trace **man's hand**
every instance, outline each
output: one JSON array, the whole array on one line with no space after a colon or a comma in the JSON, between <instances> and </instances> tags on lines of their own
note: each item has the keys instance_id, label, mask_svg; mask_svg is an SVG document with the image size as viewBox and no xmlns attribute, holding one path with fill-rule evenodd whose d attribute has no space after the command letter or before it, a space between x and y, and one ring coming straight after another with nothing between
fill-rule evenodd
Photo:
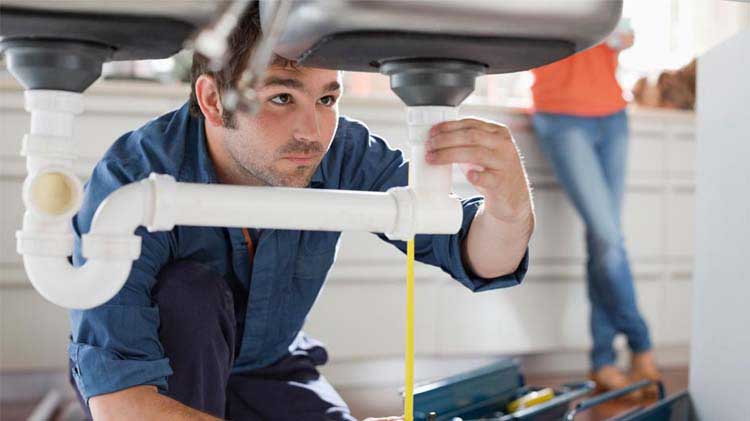
<instances>
[{"instance_id":1,"label":"man's hand","mask_svg":"<svg viewBox=\"0 0 750 421\"><path fill-rule=\"evenodd\" d=\"M432 127L426 146L427 154L425 158L430 164L462 164L474 167L466 173L468 181L486 198L484 204L477 212L462 246L462 260L469 270L477 276L488 279L512 273L517 269L525 253L534 225L534 215L529 186L519 153L508 128L495 123L474 119L465 119L458 121L445 122Z\"/></svg>"},{"instance_id":2,"label":"man's hand","mask_svg":"<svg viewBox=\"0 0 750 421\"><path fill-rule=\"evenodd\" d=\"M516 145L508 128L502 125L476 119L468 118L463 120L446 122L435 125L430 131L430 137L426 144L427 153L426 158L427 162L433 164L468 164L474 168L467 172L467 179L485 198L485 207L487 212L498 220L511 223L529 218L532 212L531 199L527 180Z\"/></svg>"}]
</instances>

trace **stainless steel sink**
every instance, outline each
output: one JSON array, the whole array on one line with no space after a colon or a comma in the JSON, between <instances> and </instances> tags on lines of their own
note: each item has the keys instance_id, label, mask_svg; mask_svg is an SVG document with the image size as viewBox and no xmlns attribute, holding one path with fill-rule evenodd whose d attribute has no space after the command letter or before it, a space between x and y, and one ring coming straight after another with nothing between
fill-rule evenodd
<instances>
[{"instance_id":1,"label":"stainless steel sink","mask_svg":"<svg viewBox=\"0 0 750 421\"><path fill-rule=\"evenodd\" d=\"M134 1L117 0L103 1L81 0L3 0L0 6L0 40L17 39L53 39L102 45L112 50L111 60L127 60L165 58L179 51L188 37L215 18L226 4L226 0L209 1L181 0L157 1Z\"/></svg>"},{"instance_id":2,"label":"stainless steel sink","mask_svg":"<svg viewBox=\"0 0 750 421\"><path fill-rule=\"evenodd\" d=\"M280 55L316 66L362 71L378 71L381 64L386 61L417 58L458 59L480 63L487 67L487 73L500 73L527 69L551 62L596 44L608 35L620 19L622 0L432 0L428 1L400 0L297 0L292 2L287 22L275 50ZM264 23L268 21L268 6L261 3L261 11Z\"/></svg>"}]
</instances>

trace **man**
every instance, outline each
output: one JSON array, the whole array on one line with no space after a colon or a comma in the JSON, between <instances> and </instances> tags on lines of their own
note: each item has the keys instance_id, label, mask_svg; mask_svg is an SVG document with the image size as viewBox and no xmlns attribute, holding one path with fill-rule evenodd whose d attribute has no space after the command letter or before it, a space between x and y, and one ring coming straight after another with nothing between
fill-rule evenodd
<instances>
[{"instance_id":1,"label":"man","mask_svg":"<svg viewBox=\"0 0 750 421\"><path fill-rule=\"evenodd\" d=\"M532 88L535 110L533 125L540 145L552 165L559 180L585 223L588 259L587 272L588 295L591 304L590 323L593 346L590 354L593 379L601 390L619 389L636 380L648 379L657 380L660 376L654 361L648 329L638 309L632 275L626 252L621 225L621 210L624 191L628 137L627 115L621 89L615 77L619 51L633 45L633 35L626 24L606 42L565 59L534 70L535 82ZM632 355L630 379L617 368L613 341L617 333L625 333Z\"/></svg>"},{"instance_id":2,"label":"man","mask_svg":"<svg viewBox=\"0 0 750 421\"><path fill-rule=\"evenodd\" d=\"M91 310L72 312L72 339L69 350L74 382L95 419L214 419L353 420L345 403L315 368L328 359L324 347L299 332L332 264L339 233L192 227L179 226L170 232L137 231L143 238L142 253L123 288L110 302ZM187 105L119 138L97 166L86 188L85 203L73 222L77 235L87 232L97 206L112 190L156 172L172 174L179 181L189 182L382 191L406 183L408 166L400 152L392 149L360 123L338 116L337 102L342 90L338 71L306 68L277 57L257 91L262 106L256 115L228 112L221 103L221 93L236 82L260 32L256 8L245 15L230 39L231 59L225 70L209 72L205 58L194 58L191 99ZM427 158L432 164L467 163L483 166L485 171L469 173L469 179L486 197L465 200L462 230L456 235L419 235L416 240L416 259L440 267L475 292L520 284L528 264L526 249L533 227L533 209L525 174L510 133L503 125L468 119L436 125L431 133ZM75 262L84 262L77 247ZM405 243L391 242L403 251Z\"/></svg>"}]
</instances>

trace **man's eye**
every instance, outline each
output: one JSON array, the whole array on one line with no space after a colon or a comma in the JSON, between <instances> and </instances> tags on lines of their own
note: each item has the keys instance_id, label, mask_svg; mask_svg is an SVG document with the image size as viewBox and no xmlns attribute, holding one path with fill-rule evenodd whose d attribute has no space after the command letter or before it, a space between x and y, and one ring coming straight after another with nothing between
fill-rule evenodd
<instances>
[{"instance_id":1,"label":"man's eye","mask_svg":"<svg viewBox=\"0 0 750 421\"><path fill-rule=\"evenodd\" d=\"M336 97L332 95L327 96L323 97L319 100L322 105L327 106L331 106L335 104L336 102Z\"/></svg>"},{"instance_id":2,"label":"man's eye","mask_svg":"<svg viewBox=\"0 0 750 421\"><path fill-rule=\"evenodd\" d=\"M287 94L280 94L270 99L271 102L278 105L284 105L289 104L292 100L292 99L291 95Z\"/></svg>"}]
</instances>

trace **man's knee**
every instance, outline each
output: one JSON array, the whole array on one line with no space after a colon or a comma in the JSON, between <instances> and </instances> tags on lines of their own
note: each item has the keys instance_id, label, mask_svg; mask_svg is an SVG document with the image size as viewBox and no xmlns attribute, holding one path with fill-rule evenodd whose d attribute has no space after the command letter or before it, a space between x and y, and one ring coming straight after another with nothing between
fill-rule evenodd
<instances>
[{"instance_id":1,"label":"man's knee","mask_svg":"<svg viewBox=\"0 0 750 421\"><path fill-rule=\"evenodd\" d=\"M159 272L152 296L159 309L160 321L160 331L162 335L189 335L194 340L200 339L196 333L201 332L203 338L208 329L219 328L228 342L234 342L236 324L231 290L222 276L207 265L190 261L177 261L166 266Z\"/></svg>"}]
</instances>

